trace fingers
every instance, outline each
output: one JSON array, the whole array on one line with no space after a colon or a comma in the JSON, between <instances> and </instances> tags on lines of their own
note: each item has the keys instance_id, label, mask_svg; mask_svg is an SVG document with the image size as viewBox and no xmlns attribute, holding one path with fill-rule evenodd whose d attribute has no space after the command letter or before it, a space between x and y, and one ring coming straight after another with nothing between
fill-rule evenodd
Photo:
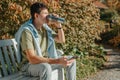
<instances>
[{"instance_id":1,"label":"fingers","mask_svg":"<svg viewBox=\"0 0 120 80\"><path fill-rule=\"evenodd\" d=\"M60 60L61 62L59 63L65 67L69 66L73 63L75 59L68 60L67 57L68 56L63 56Z\"/></svg>"},{"instance_id":2,"label":"fingers","mask_svg":"<svg viewBox=\"0 0 120 80\"><path fill-rule=\"evenodd\" d=\"M54 13L51 15L57 16L55 17L59 17L59 15Z\"/></svg>"},{"instance_id":3,"label":"fingers","mask_svg":"<svg viewBox=\"0 0 120 80\"><path fill-rule=\"evenodd\" d=\"M67 57L64 57L64 58L66 62L64 65L65 67L69 66L73 63L75 59L68 60Z\"/></svg>"},{"instance_id":4,"label":"fingers","mask_svg":"<svg viewBox=\"0 0 120 80\"><path fill-rule=\"evenodd\" d=\"M67 66L70 66L74 61L74 59L69 60L67 62Z\"/></svg>"},{"instance_id":5,"label":"fingers","mask_svg":"<svg viewBox=\"0 0 120 80\"><path fill-rule=\"evenodd\" d=\"M55 27L57 27L61 26L61 24L57 19L52 18L48 21L50 25L51 24L55 25ZM57 18L60 16L54 13L51 14Z\"/></svg>"},{"instance_id":6,"label":"fingers","mask_svg":"<svg viewBox=\"0 0 120 80\"><path fill-rule=\"evenodd\" d=\"M66 64L62 65L65 67L69 66L73 63L71 61L67 61Z\"/></svg>"},{"instance_id":7,"label":"fingers","mask_svg":"<svg viewBox=\"0 0 120 80\"><path fill-rule=\"evenodd\" d=\"M67 56L63 56L64 59L67 60Z\"/></svg>"}]
</instances>

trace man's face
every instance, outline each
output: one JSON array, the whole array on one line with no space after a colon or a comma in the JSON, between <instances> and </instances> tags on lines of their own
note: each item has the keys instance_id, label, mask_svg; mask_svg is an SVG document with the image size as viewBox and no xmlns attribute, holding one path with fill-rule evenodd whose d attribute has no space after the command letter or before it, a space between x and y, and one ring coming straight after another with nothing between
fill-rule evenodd
<instances>
[{"instance_id":1,"label":"man's face","mask_svg":"<svg viewBox=\"0 0 120 80\"><path fill-rule=\"evenodd\" d=\"M45 9L41 10L41 12L39 14L37 20L40 21L38 22L42 24L47 22L46 16L48 15L48 10L46 9Z\"/></svg>"}]
</instances>

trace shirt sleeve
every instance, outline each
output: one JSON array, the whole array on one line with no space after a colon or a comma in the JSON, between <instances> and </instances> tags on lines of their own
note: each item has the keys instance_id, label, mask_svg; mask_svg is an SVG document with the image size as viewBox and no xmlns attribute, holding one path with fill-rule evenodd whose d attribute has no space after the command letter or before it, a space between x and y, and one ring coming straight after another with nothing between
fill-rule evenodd
<instances>
[{"instance_id":1,"label":"shirt sleeve","mask_svg":"<svg viewBox=\"0 0 120 80\"><path fill-rule=\"evenodd\" d=\"M25 30L22 32L21 39L21 47L22 51L30 49L34 49L33 37L32 36L31 32L29 30Z\"/></svg>"}]
</instances>

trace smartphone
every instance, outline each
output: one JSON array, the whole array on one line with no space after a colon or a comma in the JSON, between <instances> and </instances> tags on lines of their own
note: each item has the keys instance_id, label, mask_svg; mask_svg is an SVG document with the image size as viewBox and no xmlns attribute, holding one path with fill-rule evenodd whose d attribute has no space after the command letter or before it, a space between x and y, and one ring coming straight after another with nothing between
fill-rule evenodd
<instances>
[{"instance_id":1,"label":"smartphone","mask_svg":"<svg viewBox=\"0 0 120 80\"><path fill-rule=\"evenodd\" d=\"M75 59L79 58L77 57L79 56L68 56L68 60Z\"/></svg>"}]
</instances>

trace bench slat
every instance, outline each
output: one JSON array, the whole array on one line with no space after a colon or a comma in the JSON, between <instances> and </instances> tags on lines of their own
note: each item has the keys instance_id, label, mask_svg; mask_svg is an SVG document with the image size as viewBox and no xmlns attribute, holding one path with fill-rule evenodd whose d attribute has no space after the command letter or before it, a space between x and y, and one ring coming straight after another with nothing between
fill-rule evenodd
<instances>
[{"instance_id":1,"label":"bench slat","mask_svg":"<svg viewBox=\"0 0 120 80\"><path fill-rule=\"evenodd\" d=\"M0 40L0 47L3 47L7 45L13 45L13 41L15 45L16 44L18 43L14 40L16 39L9 39L7 40Z\"/></svg>"},{"instance_id":2,"label":"bench slat","mask_svg":"<svg viewBox=\"0 0 120 80\"><path fill-rule=\"evenodd\" d=\"M24 80L22 79L26 80L29 80L30 78L30 77L23 75L21 75L11 80Z\"/></svg>"},{"instance_id":3,"label":"bench slat","mask_svg":"<svg viewBox=\"0 0 120 80\"><path fill-rule=\"evenodd\" d=\"M5 58L7 65L8 66L6 66L10 74L12 74L12 68L9 56L8 54L10 53L7 51L7 46L5 46L4 48L3 46L3 51L5 54Z\"/></svg>"},{"instance_id":4,"label":"bench slat","mask_svg":"<svg viewBox=\"0 0 120 80\"><path fill-rule=\"evenodd\" d=\"M0 77L2 77L1 67L0 70Z\"/></svg>"},{"instance_id":5,"label":"bench slat","mask_svg":"<svg viewBox=\"0 0 120 80\"><path fill-rule=\"evenodd\" d=\"M9 76L3 77L5 78L0 78L0 80L39 80L39 77L32 77L23 75L23 73L19 71L18 73L13 74Z\"/></svg>"},{"instance_id":6,"label":"bench slat","mask_svg":"<svg viewBox=\"0 0 120 80\"><path fill-rule=\"evenodd\" d=\"M0 47L8 46L9 45L13 46L13 47L15 51L15 53L17 60L18 64L20 62L21 58L20 54L17 53L17 43L15 39L9 39L7 40L0 40Z\"/></svg>"},{"instance_id":7,"label":"bench slat","mask_svg":"<svg viewBox=\"0 0 120 80\"><path fill-rule=\"evenodd\" d=\"M12 41L14 45L13 44L13 49L14 49L17 61L19 64L21 61L21 56L19 52L18 54L17 44L15 44L15 40L12 40Z\"/></svg>"},{"instance_id":8,"label":"bench slat","mask_svg":"<svg viewBox=\"0 0 120 80\"><path fill-rule=\"evenodd\" d=\"M6 68L5 62L3 57L1 49L0 50L0 59L1 65L3 72L3 73L6 77L8 74Z\"/></svg>"},{"instance_id":9,"label":"bench slat","mask_svg":"<svg viewBox=\"0 0 120 80\"><path fill-rule=\"evenodd\" d=\"M18 77L12 80L31 80L31 79L35 80L35 77L33 77L21 75L21 76Z\"/></svg>"},{"instance_id":10,"label":"bench slat","mask_svg":"<svg viewBox=\"0 0 120 80\"><path fill-rule=\"evenodd\" d=\"M28 77L26 78L27 77L20 79L22 80L39 80L39 77Z\"/></svg>"},{"instance_id":11,"label":"bench slat","mask_svg":"<svg viewBox=\"0 0 120 80\"><path fill-rule=\"evenodd\" d=\"M20 72L16 72L18 73L15 73L11 75L5 76L7 77L0 78L0 80L11 80L15 79L23 74Z\"/></svg>"},{"instance_id":12,"label":"bench slat","mask_svg":"<svg viewBox=\"0 0 120 80\"><path fill-rule=\"evenodd\" d=\"M11 54L10 55L10 56L12 60L12 64L14 67L14 72L17 72L18 70L16 65L17 63L16 64L15 59L12 48L11 47L13 46L8 46L8 48Z\"/></svg>"}]
</instances>

